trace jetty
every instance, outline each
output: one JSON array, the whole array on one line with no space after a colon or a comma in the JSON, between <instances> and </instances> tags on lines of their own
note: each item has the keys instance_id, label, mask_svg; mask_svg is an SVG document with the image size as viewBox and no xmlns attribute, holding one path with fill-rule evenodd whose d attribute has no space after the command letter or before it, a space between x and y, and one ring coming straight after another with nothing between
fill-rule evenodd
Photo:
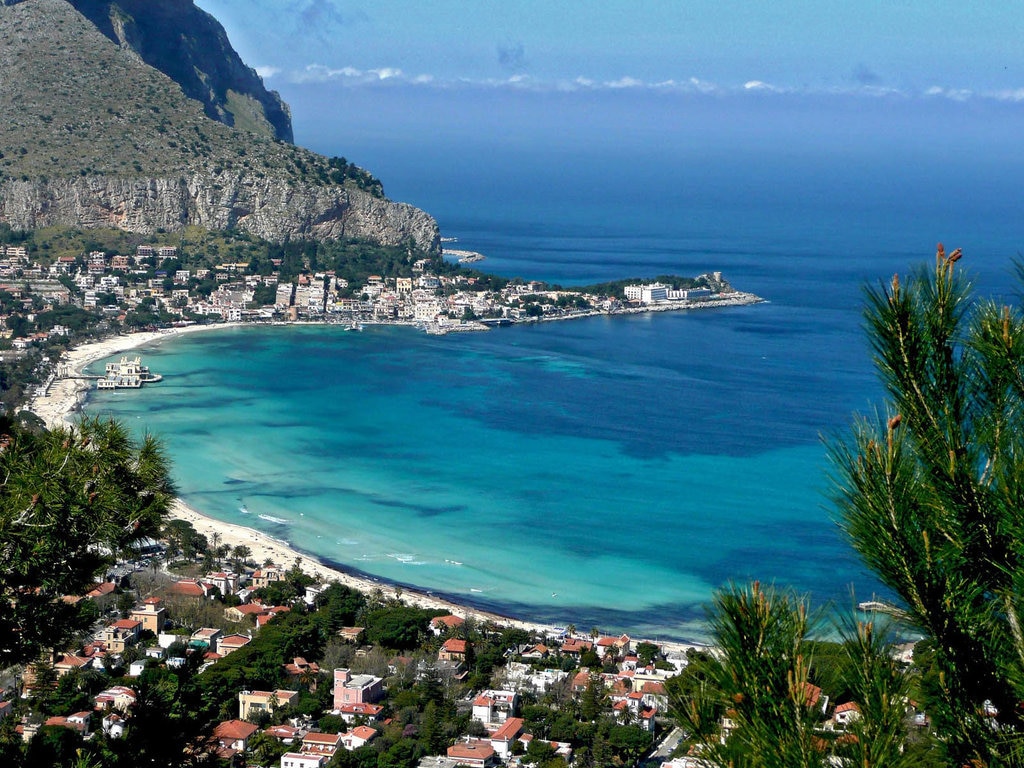
<instances>
[{"instance_id":1,"label":"jetty","mask_svg":"<svg viewBox=\"0 0 1024 768\"><path fill-rule=\"evenodd\" d=\"M904 610L890 603L879 600L874 596L871 600L859 602L857 606L858 610L864 613L873 614L884 614L897 619L905 619L907 615Z\"/></svg>"}]
</instances>

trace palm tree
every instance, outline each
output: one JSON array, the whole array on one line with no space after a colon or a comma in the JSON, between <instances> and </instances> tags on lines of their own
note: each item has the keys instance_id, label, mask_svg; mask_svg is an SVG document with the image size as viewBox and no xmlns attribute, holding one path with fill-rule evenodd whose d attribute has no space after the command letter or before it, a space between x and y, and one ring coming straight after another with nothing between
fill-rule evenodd
<instances>
[{"instance_id":1,"label":"palm tree","mask_svg":"<svg viewBox=\"0 0 1024 768\"><path fill-rule=\"evenodd\" d=\"M252 554L250 547L243 545L236 545L232 551L232 567L236 573L240 573L243 569L244 566Z\"/></svg>"},{"instance_id":2,"label":"palm tree","mask_svg":"<svg viewBox=\"0 0 1024 768\"><path fill-rule=\"evenodd\" d=\"M210 535L209 541L210 543L209 549L215 553L220 544L221 540L221 535L218 531L214 530Z\"/></svg>"},{"instance_id":3,"label":"palm tree","mask_svg":"<svg viewBox=\"0 0 1024 768\"><path fill-rule=\"evenodd\" d=\"M215 552L217 567L221 569L223 561L231 552L231 545L226 543L216 547L215 546L214 552Z\"/></svg>"}]
</instances>

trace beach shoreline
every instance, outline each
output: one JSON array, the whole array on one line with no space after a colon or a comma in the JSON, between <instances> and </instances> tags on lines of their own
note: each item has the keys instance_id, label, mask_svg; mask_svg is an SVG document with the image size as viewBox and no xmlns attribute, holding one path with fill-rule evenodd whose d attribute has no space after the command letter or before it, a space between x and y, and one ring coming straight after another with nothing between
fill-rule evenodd
<instances>
[{"instance_id":1,"label":"beach shoreline","mask_svg":"<svg viewBox=\"0 0 1024 768\"><path fill-rule=\"evenodd\" d=\"M492 622L550 636L558 635L564 628L504 615L441 597L421 588L357 574L329 564L259 530L207 516L178 497L171 505L168 517L189 522L208 539L215 535L221 544L248 547L257 563L272 562L286 568L298 563L301 569L319 581L334 581L366 593L378 590L389 596L399 596L407 604L422 608L447 611L465 618ZM76 377L90 364L107 357L195 332L247 326L243 323L220 323L140 332L112 337L73 348L60 360ZM92 384L91 379L57 378L42 392L37 392L23 410L31 411L45 422L48 429L74 426ZM674 650L684 650L701 644L671 641L658 641L663 648Z\"/></svg>"}]
</instances>

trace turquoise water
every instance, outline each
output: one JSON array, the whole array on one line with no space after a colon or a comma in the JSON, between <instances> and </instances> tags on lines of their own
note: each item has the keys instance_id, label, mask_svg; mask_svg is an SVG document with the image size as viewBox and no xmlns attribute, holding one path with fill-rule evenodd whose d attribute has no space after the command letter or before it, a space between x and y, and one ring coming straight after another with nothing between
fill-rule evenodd
<instances>
[{"instance_id":1,"label":"turquoise water","mask_svg":"<svg viewBox=\"0 0 1024 768\"><path fill-rule=\"evenodd\" d=\"M851 168L842 155L826 155L797 168L784 153L760 173L739 162L704 168L708 185L681 184L691 171L658 161L636 170L641 185L600 185L601 164L578 168L523 156L510 168L482 157L468 170L457 152L423 152L388 173L393 187L436 214L446 235L458 235L460 247L485 253L488 272L578 284L625 277L721 270L737 287L763 295L770 303L733 309L582 320L436 337L407 328L372 327L360 334L322 327L269 327L217 330L175 339L141 353L165 381L137 392L96 393L89 408L162 436L175 462L174 476L186 501L215 518L253 526L335 564L521 617L664 637L698 638L711 591L735 578L778 583L842 605L880 589L843 541L833 520L824 439L846 433L855 412L870 412L882 401L861 325L862 287L931 260L937 239L965 249L964 263L986 294L1009 295L1018 289L1007 274L1024 236L1017 198L982 172L958 176L956 196L936 192L945 159L938 157L927 174L901 173L892 158ZM879 196L878 181L899 175L900 195Z\"/></svg>"},{"instance_id":2,"label":"turquoise water","mask_svg":"<svg viewBox=\"0 0 1024 768\"><path fill-rule=\"evenodd\" d=\"M761 407L737 402L734 412L700 412L709 392L725 386L708 378L708 363L675 365L653 353L674 336L729 326L770 308L751 307L679 316L597 319L444 337L430 337L408 328L371 328L358 335L327 327L240 328L209 331L141 350L148 365L165 376L163 383L139 391L94 393L89 411L107 413L162 436L175 460L174 476L186 501L214 517L255 527L329 561L515 615L692 638L711 590L730 578L777 579L830 597L861 576L823 510L823 452L816 438L799 444L764 418L744 432L740 422ZM627 350L644 336L657 346L609 363L606 345ZM759 433L778 445L751 452L751 439Z\"/></svg>"}]
</instances>

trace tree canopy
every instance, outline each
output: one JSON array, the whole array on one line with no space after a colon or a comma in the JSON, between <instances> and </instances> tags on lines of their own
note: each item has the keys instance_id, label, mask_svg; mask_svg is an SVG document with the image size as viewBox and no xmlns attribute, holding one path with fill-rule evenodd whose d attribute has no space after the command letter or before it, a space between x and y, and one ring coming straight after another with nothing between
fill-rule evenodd
<instances>
[{"instance_id":1,"label":"tree canopy","mask_svg":"<svg viewBox=\"0 0 1024 768\"><path fill-rule=\"evenodd\" d=\"M925 705L955 764L1003 765L1015 763L1023 746L1020 702L1024 699L1024 398L1024 321L1018 308L975 299L958 265L960 249L947 254L940 244L933 269L922 269L902 284L899 278L868 292L867 326L877 368L888 395L884 413L855 423L851 437L831 445L841 526L865 563L898 596L907 622L933 641L936 683Z\"/></svg>"},{"instance_id":2,"label":"tree canopy","mask_svg":"<svg viewBox=\"0 0 1024 768\"><path fill-rule=\"evenodd\" d=\"M85 616L61 597L83 595L114 556L142 538L157 535L174 494L164 450L152 436L134 441L123 426L110 420L87 419L72 427L34 433L3 424L0 455L0 591L0 667L31 660L44 650L58 648L82 627Z\"/></svg>"}]
</instances>

